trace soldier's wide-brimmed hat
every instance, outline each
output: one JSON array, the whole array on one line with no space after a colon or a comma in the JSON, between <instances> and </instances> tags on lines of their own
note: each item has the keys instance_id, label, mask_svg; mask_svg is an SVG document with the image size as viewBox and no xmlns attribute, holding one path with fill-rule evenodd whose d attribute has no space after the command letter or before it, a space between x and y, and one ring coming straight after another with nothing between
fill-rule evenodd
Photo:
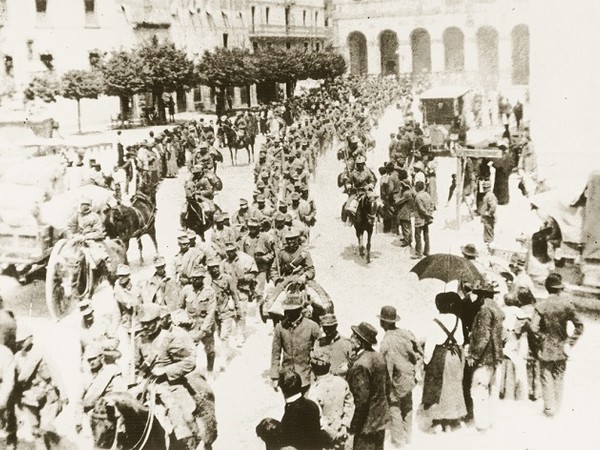
<instances>
[{"instance_id":1,"label":"soldier's wide-brimmed hat","mask_svg":"<svg viewBox=\"0 0 600 450\"><path fill-rule=\"evenodd\" d=\"M202 266L196 266L191 272L190 277L193 278L204 278L207 274L207 273L206 269Z\"/></svg>"},{"instance_id":2,"label":"soldier's wide-brimmed hat","mask_svg":"<svg viewBox=\"0 0 600 450\"><path fill-rule=\"evenodd\" d=\"M359 325L351 326L352 331L358 336L361 340L370 345L377 345L377 330L373 326L366 322L361 322Z\"/></svg>"},{"instance_id":3,"label":"soldier's wide-brimmed hat","mask_svg":"<svg viewBox=\"0 0 600 450\"><path fill-rule=\"evenodd\" d=\"M84 359L88 360L94 359L102 355L102 350L99 345L93 344L89 344L86 348L84 354Z\"/></svg>"},{"instance_id":4,"label":"soldier's wide-brimmed hat","mask_svg":"<svg viewBox=\"0 0 600 450\"><path fill-rule=\"evenodd\" d=\"M474 258L479 256L479 253L477 249L474 244L470 243L471 244L466 244L465 246L461 246L461 251L464 256L468 257L472 257Z\"/></svg>"},{"instance_id":5,"label":"soldier's wide-brimmed hat","mask_svg":"<svg viewBox=\"0 0 600 450\"><path fill-rule=\"evenodd\" d=\"M195 231L188 229L185 232L186 235L190 241L195 240L197 239L197 235L196 235Z\"/></svg>"},{"instance_id":6,"label":"soldier's wide-brimmed hat","mask_svg":"<svg viewBox=\"0 0 600 450\"><path fill-rule=\"evenodd\" d=\"M358 155L356 159L355 161L357 165L358 164L366 163L366 157L362 155Z\"/></svg>"},{"instance_id":7,"label":"soldier's wide-brimmed hat","mask_svg":"<svg viewBox=\"0 0 600 450\"><path fill-rule=\"evenodd\" d=\"M277 222L285 222L285 215L279 211L277 211L273 216L274 221Z\"/></svg>"},{"instance_id":8,"label":"soldier's wide-brimmed hat","mask_svg":"<svg viewBox=\"0 0 600 450\"><path fill-rule=\"evenodd\" d=\"M80 205L86 204L91 206L92 202L90 198L86 196L82 196L79 201Z\"/></svg>"},{"instance_id":9,"label":"soldier's wide-brimmed hat","mask_svg":"<svg viewBox=\"0 0 600 450\"><path fill-rule=\"evenodd\" d=\"M291 199L294 200L300 200L300 196L297 192L293 192L291 195Z\"/></svg>"},{"instance_id":10,"label":"soldier's wide-brimmed hat","mask_svg":"<svg viewBox=\"0 0 600 450\"><path fill-rule=\"evenodd\" d=\"M257 219L253 217L248 220L247 225L250 229L250 227L256 228L260 225Z\"/></svg>"},{"instance_id":11,"label":"soldier's wide-brimmed hat","mask_svg":"<svg viewBox=\"0 0 600 450\"><path fill-rule=\"evenodd\" d=\"M477 281L472 288L473 293L480 295L491 295L499 293L498 283L494 281Z\"/></svg>"},{"instance_id":12,"label":"soldier's wide-brimmed hat","mask_svg":"<svg viewBox=\"0 0 600 450\"><path fill-rule=\"evenodd\" d=\"M201 149L205 149L209 147L208 142L204 141L201 141L199 144L199 148Z\"/></svg>"},{"instance_id":13,"label":"soldier's wide-brimmed hat","mask_svg":"<svg viewBox=\"0 0 600 450\"><path fill-rule=\"evenodd\" d=\"M242 198L239 201L239 205L240 207L247 206L248 206L248 201L246 199Z\"/></svg>"},{"instance_id":14,"label":"soldier's wide-brimmed hat","mask_svg":"<svg viewBox=\"0 0 600 450\"><path fill-rule=\"evenodd\" d=\"M131 275L131 271L128 265L123 264L119 264L116 271L116 275L119 276L127 276Z\"/></svg>"},{"instance_id":15,"label":"soldier's wide-brimmed hat","mask_svg":"<svg viewBox=\"0 0 600 450\"><path fill-rule=\"evenodd\" d=\"M296 293L288 293L286 297L283 301L282 304L282 308L284 311L288 310L292 310L300 308L303 306L302 301L302 299L300 295Z\"/></svg>"},{"instance_id":16,"label":"soldier's wide-brimmed hat","mask_svg":"<svg viewBox=\"0 0 600 450\"><path fill-rule=\"evenodd\" d=\"M171 313L171 320L174 325L179 326L192 325L193 323L192 319L186 311L182 309L177 309Z\"/></svg>"},{"instance_id":17,"label":"soldier's wide-brimmed hat","mask_svg":"<svg viewBox=\"0 0 600 450\"><path fill-rule=\"evenodd\" d=\"M299 238L300 236L300 235L299 231L295 228L292 228L288 230L287 231L284 235L285 240Z\"/></svg>"},{"instance_id":18,"label":"soldier's wide-brimmed hat","mask_svg":"<svg viewBox=\"0 0 600 450\"><path fill-rule=\"evenodd\" d=\"M146 304L142 306L142 307L138 316L138 321L141 323L147 323L159 319L161 316L161 309L159 305L155 304Z\"/></svg>"},{"instance_id":19,"label":"soldier's wide-brimmed hat","mask_svg":"<svg viewBox=\"0 0 600 450\"><path fill-rule=\"evenodd\" d=\"M237 247L235 243L230 241L225 243L225 251L237 251Z\"/></svg>"},{"instance_id":20,"label":"soldier's wide-brimmed hat","mask_svg":"<svg viewBox=\"0 0 600 450\"><path fill-rule=\"evenodd\" d=\"M413 165L413 169L415 170L424 171L424 165L420 160Z\"/></svg>"},{"instance_id":21,"label":"soldier's wide-brimmed hat","mask_svg":"<svg viewBox=\"0 0 600 450\"><path fill-rule=\"evenodd\" d=\"M322 316L321 317L320 323L322 327L325 327L338 325L337 317L333 314L326 314Z\"/></svg>"},{"instance_id":22,"label":"soldier's wide-brimmed hat","mask_svg":"<svg viewBox=\"0 0 600 450\"><path fill-rule=\"evenodd\" d=\"M400 316L397 313L397 311L395 307L388 305L382 307L380 312L377 316L380 320L385 322L394 323L401 320Z\"/></svg>"},{"instance_id":23,"label":"soldier's wide-brimmed hat","mask_svg":"<svg viewBox=\"0 0 600 450\"><path fill-rule=\"evenodd\" d=\"M511 256L509 264L512 265L519 267L523 267L525 266L527 261L525 256L521 254L516 254L516 253Z\"/></svg>"},{"instance_id":24,"label":"soldier's wide-brimmed hat","mask_svg":"<svg viewBox=\"0 0 600 450\"><path fill-rule=\"evenodd\" d=\"M211 267L219 267L220 265L220 261L219 259L214 257L209 257L206 262L206 266L210 268Z\"/></svg>"},{"instance_id":25,"label":"soldier's wide-brimmed hat","mask_svg":"<svg viewBox=\"0 0 600 450\"><path fill-rule=\"evenodd\" d=\"M200 164L196 164L191 168L191 172L194 174L202 172L203 168L204 167Z\"/></svg>"},{"instance_id":26,"label":"soldier's wide-brimmed hat","mask_svg":"<svg viewBox=\"0 0 600 450\"><path fill-rule=\"evenodd\" d=\"M258 194L256 198L256 200L258 203L262 203L266 201L264 194Z\"/></svg>"},{"instance_id":27,"label":"soldier's wide-brimmed hat","mask_svg":"<svg viewBox=\"0 0 600 450\"><path fill-rule=\"evenodd\" d=\"M214 214L213 219L215 222L222 222L224 221L224 217L222 213L220 211L216 211Z\"/></svg>"},{"instance_id":28,"label":"soldier's wide-brimmed hat","mask_svg":"<svg viewBox=\"0 0 600 450\"><path fill-rule=\"evenodd\" d=\"M358 143L359 141L358 137L354 135L350 137L349 142L352 143Z\"/></svg>"},{"instance_id":29,"label":"soldier's wide-brimmed hat","mask_svg":"<svg viewBox=\"0 0 600 450\"><path fill-rule=\"evenodd\" d=\"M156 267L157 268L166 266L166 262L165 258L159 255L155 256L155 257L153 261L154 267Z\"/></svg>"},{"instance_id":30,"label":"soldier's wide-brimmed hat","mask_svg":"<svg viewBox=\"0 0 600 450\"><path fill-rule=\"evenodd\" d=\"M310 354L310 361L311 365L316 366L325 367L323 366L328 366L331 364L330 357L329 353L320 349L313 349Z\"/></svg>"}]
</instances>

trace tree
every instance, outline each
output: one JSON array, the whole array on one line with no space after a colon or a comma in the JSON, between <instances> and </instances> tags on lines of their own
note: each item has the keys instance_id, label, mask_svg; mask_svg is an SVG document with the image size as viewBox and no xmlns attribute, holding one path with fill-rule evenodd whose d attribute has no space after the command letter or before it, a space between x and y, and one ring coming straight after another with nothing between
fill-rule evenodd
<instances>
[{"instance_id":1,"label":"tree","mask_svg":"<svg viewBox=\"0 0 600 450\"><path fill-rule=\"evenodd\" d=\"M78 126L78 132L81 133L81 110L80 103L82 98L96 99L103 91L103 82L102 73L98 71L72 70L64 74L61 81L61 94L64 98L76 100L77 104Z\"/></svg>"},{"instance_id":2,"label":"tree","mask_svg":"<svg viewBox=\"0 0 600 450\"><path fill-rule=\"evenodd\" d=\"M257 83L259 80L259 70L257 66L256 58L247 49L232 48L234 49L219 48L212 52L206 51L201 60L196 67L199 80L204 85L216 88L217 98L217 115L221 114L225 103L224 98L225 88L230 87L242 87Z\"/></svg>"},{"instance_id":3,"label":"tree","mask_svg":"<svg viewBox=\"0 0 600 450\"><path fill-rule=\"evenodd\" d=\"M60 93L60 85L57 79L52 74L48 74L34 77L24 91L24 96L26 100L32 102L39 99L46 103L56 102L56 98Z\"/></svg>"},{"instance_id":4,"label":"tree","mask_svg":"<svg viewBox=\"0 0 600 450\"><path fill-rule=\"evenodd\" d=\"M330 50L320 52L312 53L310 64L308 71L308 77L314 79L332 79L345 73L347 68L344 57L340 54Z\"/></svg>"},{"instance_id":5,"label":"tree","mask_svg":"<svg viewBox=\"0 0 600 450\"><path fill-rule=\"evenodd\" d=\"M142 69L142 65L141 61L135 53L123 50L112 53L109 59L101 63L100 67L104 80L104 92L106 95L119 97L120 101L121 120L124 121L129 117L129 103L130 99L133 95L142 91L143 85L140 75Z\"/></svg>"},{"instance_id":6,"label":"tree","mask_svg":"<svg viewBox=\"0 0 600 450\"><path fill-rule=\"evenodd\" d=\"M193 87L197 81L197 76L192 62L183 51L177 49L172 42L160 42L155 35L151 40L138 47L135 52L141 63L140 77L143 89L152 93L157 105L159 117L162 122L166 120L165 110L162 95L166 92L170 92Z\"/></svg>"}]
</instances>

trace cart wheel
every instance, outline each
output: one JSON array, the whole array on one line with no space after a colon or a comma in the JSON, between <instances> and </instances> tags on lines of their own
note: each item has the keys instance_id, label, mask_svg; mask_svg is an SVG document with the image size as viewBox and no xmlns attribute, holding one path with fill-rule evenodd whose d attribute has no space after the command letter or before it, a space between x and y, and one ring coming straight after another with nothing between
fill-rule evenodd
<instances>
[{"instance_id":1,"label":"cart wheel","mask_svg":"<svg viewBox=\"0 0 600 450\"><path fill-rule=\"evenodd\" d=\"M58 277L59 277L57 268L59 264L59 256L60 252L66 243L66 239L60 239L55 245L49 257L46 270L45 289L46 302L47 308L51 316L56 319L61 318L65 313L63 305L63 292Z\"/></svg>"}]
</instances>

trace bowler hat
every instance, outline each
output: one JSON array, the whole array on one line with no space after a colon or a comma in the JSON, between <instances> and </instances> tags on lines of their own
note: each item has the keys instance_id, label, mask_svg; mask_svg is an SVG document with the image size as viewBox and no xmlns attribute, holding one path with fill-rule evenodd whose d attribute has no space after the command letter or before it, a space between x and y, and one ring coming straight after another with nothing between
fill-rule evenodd
<instances>
[{"instance_id":1,"label":"bowler hat","mask_svg":"<svg viewBox=\"0 0 600 450\"><path fill-rule=\"evenodd\" d=\"M461 247L461 251L463 255L467 257L471 257L475 258L479 256L478 250L477 249L474 244L470 243L471 244L465 244L467 245Z\"/></svg>"},{"instance_id":2,"label":"bowler hat","mask_svg":"<svg viewBox=\"0 0 600 450\"><path fill-rule=\"evenodd\" d=\"M395 323L401 319L400 316L398 316L396 308L392 306L386 305L388 306L382 306L380 314L376 316L381 320L385 322Z\"/></svg>"},{"instance_id":3,"label":"bowler hat","mask_svg":"<svg viewBox=\"0 0 600 450\"><path fill-rule=\"evenodd\" d=\"M360 324L355 326L351 326L352 331L363 341L369 345L373 345L377 344L377 330L370 324L365 322L361 322Z\"/></svg>"},{"instance_id":4,"label":"bowler hat","mask_svg":"<svg viewBox=\"0 0 600 450\"><path fill-rule=\"evenodd\" d=\"M320 323L322 327L333 326L338 325L337 317L333 314L326 314L322 316L321 317Z\"/></svg>"},{"instance_id":5,"label":"bowler hat","mask_svg":"<svg viewBox=\"0 0 600 450\"><path fill-rule=\"evenodd\" d=\"M545 285L546 289L564 289L565 287L562 281L562 276L558 273L550 273L546 279L545 281Z\"/></svg>"}]
</instances>

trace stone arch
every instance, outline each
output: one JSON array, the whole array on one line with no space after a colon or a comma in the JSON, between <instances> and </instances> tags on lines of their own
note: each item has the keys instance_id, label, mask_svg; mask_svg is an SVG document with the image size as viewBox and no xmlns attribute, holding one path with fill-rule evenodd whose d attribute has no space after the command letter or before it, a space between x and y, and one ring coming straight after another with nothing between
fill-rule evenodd
<instances>
[{"instance_id":1,"label":"stone arch","mask_svg":"<svg viewBox=\"0 0 600 450\"><path fill-rule=\"evenodd\" d=\"M479 75L483 86L487 88L496 89L499 81L499 72L498 31L494 28L490 26L485 26L478 29L476 36L478 52L478 63Z\"/></svg>"},{"instance_id":2,"label":"stone arch","mask_svg":"<svg viewBox=\"0 0 600 450\"><path fill-rule=\"evenodd\" d=\"M449 27L444 31L443 36L445 67L446 72L456 73L464 71L464 34L460 28L456 27Z\"/></svg>"},{"instance_id":3,"label":"stone arch","mask_svg":"<svg viewBox=\"0 0 600 450\"><path fill-rule=\"evenodd\" d=\"M397 35L394 31L388 30L383 30L379 36L379 45L381 65L381 75L399 75L399 57L398 53L399 43Z\"/></svg>"},{"instance_id":4,"label":"stone arch","mask_svg":"<svg viewBox=\"0 0 600 450\"><path fill-rule=\"evenodd\" d=\"M420 73L424 71L431 72L431 39L428 31L422 28L417 28L411 32L410 38L412 54L412 65L414 74Z\"/></svg>"},{"instance_id":5,"label":"stone arch","mask_svg":"<svg viewBox=\"0 0 600 450\"><path fill-rule=\"evenodd\" d=\"M511 34L512 40L512 84L519 85L524 85L529 84L529 67L530 41L529 26L521 24L514 27Z\"/></svg>"},{"instance_id":6,"label":"stone arch","mask_svg":"<svg viewBox=\"0 0 600 450\"><path fill-rule=\"evenodd\" d=\"M350 55L350 71L351 75L364 75L368 73L368 65L367 42L365 35L361 32L355 31L348 35L347 42Z\"/></svg>"}]
</instances>

